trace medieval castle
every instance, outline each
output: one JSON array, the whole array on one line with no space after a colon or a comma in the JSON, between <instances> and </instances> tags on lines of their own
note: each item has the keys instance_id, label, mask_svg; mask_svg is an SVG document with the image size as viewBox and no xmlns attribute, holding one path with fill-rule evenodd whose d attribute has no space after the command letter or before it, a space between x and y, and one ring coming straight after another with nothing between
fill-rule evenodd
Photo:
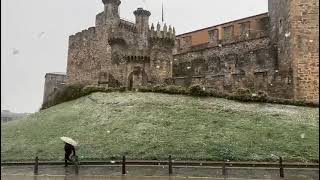
<instances>
[{"instance_id":1,"label":"medieval castle","mask_svg":"<svg viewBox=\"0 0 320 180\"><path fill-rule=\"evenodd\" d=\"M120 18L118 10L121 0L103 0L104 11L96 16L96 26L70 36L66 79L58 82L49 75L50 79L46 79L44 102L50 96L58 84L62 82L69 84L81 83L86 84L106 85L110 87L126 86L129 90L148 85L155 85L165 83L171 83L181 86L190 86L194 84L200 84L209 89L234 93L240 88L249 89L256 92L262 91L273 97L298 100L308 102L319 103L319 0L269 0L269 13L262 14L176 36L174 27L169 26L149 25L150 12L141 8L134 11L135 23L128 22Z\"/></svg>"}]
</instances>

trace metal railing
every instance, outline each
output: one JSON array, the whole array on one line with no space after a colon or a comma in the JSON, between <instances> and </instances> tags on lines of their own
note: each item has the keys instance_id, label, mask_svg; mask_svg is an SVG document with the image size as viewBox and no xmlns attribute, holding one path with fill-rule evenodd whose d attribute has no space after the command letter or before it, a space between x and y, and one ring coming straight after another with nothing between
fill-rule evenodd
<instances>
[{"instance_id":1,"label":"metal railing","mask_svg":"<svg viewBox=\"0 0 320 180\"><path fill-rule=\"evenodd\" d=\"M179 167L177 166L200 167L206 167L208 166L221 168L221 175L225 177L228 175L228 166L233 168L238 167L249 167L256 168L260 167L271 168L279 168L279 177L281 178L285 177L284 170L286 168L319 168L319 163L311 163L307 164L299 163L283 163L283 158L279 157L278 163L274 162L235 162L225 161L221 162L213 161L174 161L170 154L167 161L145 161L141 160L139 161L135 160L127 161L125 156L122 157L122 160L111 163L113 165L121 165L121 175L127 175L126 166L129 165L147 165L149 166L154 165L158 165L167 166L169 176L173 175L173 170L174 166ZM11 165L18 165L18 164L22 165L33 164L34 166L34 175L38 175L39 171L39 164L46 165L52 165L63 164L63 162L39 162L39 158L36 157L34 162L22 163L11 163ZM80 163L76 155L73 165L75 166L75 170L74 174L77 175L79 174L79 165L108 165L108 162L104 161L90 161L84 162L86 161ZM1 165L10 165L10 163L1 163Z\"/></svg>"}]
</instances>

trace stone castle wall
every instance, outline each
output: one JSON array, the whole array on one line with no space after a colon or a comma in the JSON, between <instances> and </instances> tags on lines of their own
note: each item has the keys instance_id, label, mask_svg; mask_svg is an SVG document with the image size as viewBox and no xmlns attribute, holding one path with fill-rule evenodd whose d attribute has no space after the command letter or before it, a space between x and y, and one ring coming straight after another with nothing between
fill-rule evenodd
<instances>
[{"instance_id":1,"label":"stone castle wall","mask_svg":"<svg viewBox=\"0 0 320 180\"><path fill-rule=\"evenodd\" d=\"M45 76L44 94L43 99L43 103L45 103L49 101L53 98L53 94L60 88L61 88L65 85L66 79L66 75L63 73L47 73Z\"/></svg>"},{"instance_id":2,"label":"stone castle wall","mask_svg":"<svg viewBox=\"0 0 320 180\"><path fill-rule=\"evenodd\" d=\"M175 61L173 70L174 72L175 82L177 85L188 86L196 84L200 84L208 88L224 92L234 93L238 91L238 89L249 89L253 92L263 91L272 96L276 97L291 98L287 92L289 87L284 85L283 79L279 78L279 73L276 69L277 63L277 58L275 49L271 45L269 37L265 35L261 35L263 36L251 38L250 40L230 42L223 43L223 41L220 46L212 46L208 45L192 52L181 53L174 56Z\"/></svg>"},{"instance_id":3,"label":"stone castle wall","mask_svg":"<svg viewBox=\"0 0 320 180\"><path fill-rule=\"evenodd\" d=\"M114 10L119 5L119 1L116 0L104 1L111 4L105 4L105 11L96 15L96 27L90 28L70 37L69 43L68 66L67 70L68 84L73 84L80 83L87 84L106 85L112 87L124 86L130 89L149 84L158 84L163 82L172 77L171 68L173 57L172 53L174 45L174 32L172 28L164 25L162 29L158 23L156 31L153 25L150 29L148 20L151 13L139 7L134 13L136 16L136 23L129 22L121 19ZM113 10L112 14L107 10ZM108 7L113 6L114 8Z\"/></svg>"},{"instance_id":4,"label":"stone castle wall","mask_svg":"<svg viewBox=\"0 0 320 180\"><path fill-rule=\"evenodd\" d=\"M253 92L261 91L266 92L269 96L296 100L314 103L319 103L319 1L315 0L280 0L269 0L268 26L264 26L263 32L255 34L249 30L250 37L241 38L241 36L234 35L230 38L221 38L220 34L214 42L210 38L208 43L184 47L184 43L193 44L193 42L188 42L186 37L192 37L192 33L186 35L178 38L179 44L174 56L174 65L173 69L175 82L177 85L188 86L196 84L200 84L208 88L230 93L235 92L240 88L249 89ZM200 32L194 32L195 36L201 33L209 33L214 29L224 35L225 25L221 27L212 27L210 31L203 30ZM234 22L236 27L236 23L243 23L244 19L238 22Z\"/></svg>"},{"instance_id":5,"label":"stone castle wall","mask_svg":"<svg viewBox=\"0 0 320 180\"><path fill-rule=\"evenodd\" d=\"M277 54L278 56L280 72L292 80L291 87L290 86L292 96L294 99L309 102L319 103L319 26L319 1L315 0L289 0L283 1L273 0L269 0L269 14L272 26L270 36L273 44L278 50Z\"/></svg>"},{"instance_id":6,"label":"stone castle wall","mask_svg":"<svg viewBox=\"0 0 320 180\"><path fill-rule=\"evenodd\" d=\"M295 99L310 102L319 102L319 0L294 0L296 1L291 1L290 8L291 9L289 18L290 26L290 32L292 35L288 45L292 50L293 78L294 76L294 91Z\"/></svg>"},{"instance_id":7,"label":"stone castle wall","mask_svg":"<svg viewBox=\"0 0 320 180\"><path fill-rule=\"evenodd\" d=\"M85 30L69 37L69 49L68 53L67 76L67 83L97 83L97 81L99 74L100 67L101 65L97 55L98 55L98 50L96 49L97 41L97 33L95 27L92 27L87 30Z\"/></svg>"},{"instance_id":8,"label":"stone castle wall","mask_svg":"<svg viewBox=\"0 0 320 180\"><path fill-rule=\"evenodd\" d=\"M237 25L236 35L228 37L225 28L234 22L216 28L222 32L215 38L210 37L209 42L185 48L182 43L175 44L178 49L173 50L175 33L173 28L165 26L161 29L160 25L149 27L149 20L150 12L139 8L134 13L136 17L135 23L122 20L114 9L118 8L120 0L104 0L105 6L105 11L96 15L96 26L69 37L69 45L67 75L67 84L82 83L113 86L122 86L132 89L140 86L162 84L173 77L175 85L188 86L196 84L201 84L209 89L214 89L230 93L237 92L240 88L249 89L253 92L264 92L273 97L300 100L318 103L319 93L319 11L319 2L315 0L288 0L284 1L274 0L269 0L269 13L252 17L246 20L254 22L247 26L245 18L238 22L241 26ZM181 39L185 43L191 43L186 39Z\"/></svg>"}]
</instances>

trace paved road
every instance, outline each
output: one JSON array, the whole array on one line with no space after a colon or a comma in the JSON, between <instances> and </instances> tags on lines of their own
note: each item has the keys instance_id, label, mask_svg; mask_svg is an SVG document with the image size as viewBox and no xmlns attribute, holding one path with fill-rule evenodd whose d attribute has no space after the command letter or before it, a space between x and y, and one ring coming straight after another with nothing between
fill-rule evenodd
<instances>
[{"instance_id":1,"label":"paved road","mask_svg":"<svg viewBox=\"0 0 320 180\"><path fill-rule=\"evenodd\" d=\"M81 165L79 169L79 178L75 179L71 176L75 176L75 169L73 165L66 168L60 165L50 166L43 165L39 167L38 175L49 175L53 178L50 179L44 176L39 176L37 180L54 180L55 177L58 180L64 179L77 180L83 180L85 178L89 180L104 179L116 180L120 179L129 180L137 180L139 179L144 180L148 179L155 180L174 180L187 179L183 177L213 177L211 178L188 178L191 179L223 179L222 170L221 168L209 167L173 167L173 177L168 177L168 166L127 166L126 170L128 177L121 177L121 166L102 166L104 165L95 166ZM279 168L234 168L228 167L225 172L226 176L229 179L233 178L244 179L275 179L279 177ZM20 177L25 176L24 179L29 180L33 174L34 166L1 166L1 179L16 180L13 175L20 175ZM284 171L286 177L291 176L290 180L306 180L319 179L319 169L309 169L311 168L303 169L299 168L297 169L293 168L289 169L285 168ZM95 178L91 178L94 174Z\"/></svg>"},{"instance_id":2,"label":"paved road","mask_svg":"<svg viewBox=\"0 0 320 180\"><path fill-rule=\"evenodd\" d=\"M205 178L193 177L139 177L121 176L117 177L99 176L76 176L78 177L72 176L29 176L15 175L12 175L8 176L1 176L1 179L6 180L188 180L186 179L195 180L260 180L258 179L250 179L224 178L209 178L203 177ZM280 180L313 180L312 179L312 178L292 177L289 177L285 178ZM276 179L269 179L272 180L279 180L279 179L274 178Z\"/></svg>"}]
</instances>

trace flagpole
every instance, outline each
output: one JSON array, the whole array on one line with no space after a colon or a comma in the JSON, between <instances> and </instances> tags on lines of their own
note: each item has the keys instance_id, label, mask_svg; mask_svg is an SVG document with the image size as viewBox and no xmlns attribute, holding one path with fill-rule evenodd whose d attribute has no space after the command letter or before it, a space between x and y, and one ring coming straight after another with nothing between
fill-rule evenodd
<instances>
[{"instance_id":1,"label":"flagpole","mask_svg":"<svg viewBox=\"0 0 320 180\"><path fill-rule=\"evenodd\" d=\"M162 3L162 24L164 21L164 14L163 5L163 1Z\"/></svg>"}]
</instances>

